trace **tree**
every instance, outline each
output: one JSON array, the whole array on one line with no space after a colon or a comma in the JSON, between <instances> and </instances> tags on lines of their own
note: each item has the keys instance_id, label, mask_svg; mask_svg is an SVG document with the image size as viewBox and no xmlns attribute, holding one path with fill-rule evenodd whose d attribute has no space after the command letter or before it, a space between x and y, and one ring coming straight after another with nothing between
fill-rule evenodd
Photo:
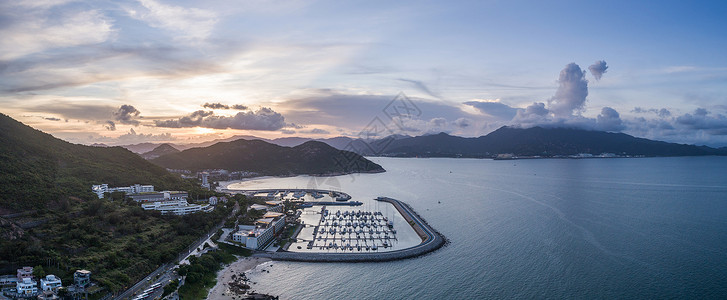
<instances>
[{"instance_id":1,"label":"tree","mask_svg":"<svg viewBox=\"0 0 727 300\"><path fill-rule=\"evenodd\" d=\"M37 265L39 266L35 266L33 270L33 276L35 276L35 278L43 278L46 276L46 272L45 271L41 265Z\"/></svg>"}]
</instances>

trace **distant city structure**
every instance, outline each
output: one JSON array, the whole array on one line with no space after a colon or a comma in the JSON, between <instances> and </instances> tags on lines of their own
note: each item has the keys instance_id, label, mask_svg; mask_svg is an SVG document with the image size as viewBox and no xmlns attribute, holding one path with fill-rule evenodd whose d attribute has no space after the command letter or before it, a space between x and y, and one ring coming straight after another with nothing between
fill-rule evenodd
<instances>
[{"instance_id":1,"label":"distant city structure","mask_svg":"<svg viewBox=\"0 0 727 300\"><path fill-rule=\"evenodd\" d=\"M209 189L210 187L210 185L208 181L209 175L209 173L207 172L201 172L200 175L202 179L202 187Z\"/></svg>"},{"instance_id":2,"label":"distant city structure","mask_svg":"<svg viewBox=\"0 0 727 300\"><path fill-rule=\"evenodd\" d=\"M146 185L136 184L131 186L125 187L109 187L108 184L101 184L99 185L92 185L92 191L97 194L98 198L100 199L104 197L104 193L120 192L124 192L128 195L135 194L154 192L154 185Z\"/></svg>"}]
</instances>

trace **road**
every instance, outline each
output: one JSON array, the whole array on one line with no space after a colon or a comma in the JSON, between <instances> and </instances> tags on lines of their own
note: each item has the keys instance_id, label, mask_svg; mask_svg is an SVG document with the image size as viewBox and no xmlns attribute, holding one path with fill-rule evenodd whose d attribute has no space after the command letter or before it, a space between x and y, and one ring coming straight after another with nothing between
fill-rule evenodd
<instances>
[{"instance_id":1,"label":"road","mask_svg":"<svg viewBox=\"0 0 727 300\"><path fill-rule=\"evenodd\" d=\"M195 250L201 246L206 242L224 225L225 221L237 213L240 208L237 202L231 213L216 226L205 235L203 236L194 243L188 247L186 253L182 253L175 261L161 266L143 279L138 282L133 286L122 293L114 297L113 299L131 299L134 295L148 287L157 275L162 275L161 278L166 275L171 276L178 262L184 261L186 259L195 252ZM169 283L168 281L163 283L163 286Z\"/></svg>"}]
</instances>

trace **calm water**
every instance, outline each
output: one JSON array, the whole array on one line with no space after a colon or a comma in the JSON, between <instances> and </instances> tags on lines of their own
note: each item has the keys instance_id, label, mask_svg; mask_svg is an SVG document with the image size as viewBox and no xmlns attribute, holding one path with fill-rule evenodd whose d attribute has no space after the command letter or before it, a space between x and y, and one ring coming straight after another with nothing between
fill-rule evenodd
<instances>
[{"instance_id":1,"label":"calm water","mask_svg":"<svg viewBox=\"0 0 727 300\"><path fill-rule=\"evenodd\" d=\"M451 240L451 245L422 257L395 262L346 264L273 262L257 269L252 276L254 290L280 296L284 299L380 299L566 298L727 298L727 157L671 158L497 161L466 159L408 159L376 158L372 159L387 169L387 173L321 178L302 177L261 180L240 184L244 186L270 186L340 188L355 197L368 198L383 195L406 201L435 228Z\"/></svg>"}]
</instances>

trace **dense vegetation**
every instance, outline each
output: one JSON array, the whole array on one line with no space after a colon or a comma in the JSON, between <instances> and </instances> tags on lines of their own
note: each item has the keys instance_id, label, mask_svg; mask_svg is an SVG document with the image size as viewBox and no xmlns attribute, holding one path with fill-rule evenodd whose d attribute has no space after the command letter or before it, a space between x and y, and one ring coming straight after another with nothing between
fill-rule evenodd
<instances>
[{"instance_id":1,"label":"dense vegetation","mask_svg":"<svg viewBox=\"0 0 727 300\"><path fill-rule=\"evenodd\" d=\"M162 216L156 211L145 211L137 204L132 202L110 201L97 199L73 205L64 213L47 213L43 216L49 221L44 224L26 231L21 237L12 240L0 239L0 265L7 266L6 273L21 265L45 265L45 272L58 275L66 282L72 282L72 273L77 269L90 269L93 273L92 278L111 291L118 291L142 278L162 264L172 261L182 251L217 224L229 213L234 202L229 202L227 207L219 207L210 213L200 213L183 216Z\"/></svg>"},{"instance_id":2,"label":"dense vegetation","mask_svg":"<svg viewBox=\"0 0 727 300\"><path fill-rule=\"evenodd\" d=\"M194 182L184 180L120 147L102 148L71 144L24 125L0 113L0 274L14 274L16 268L24 266L40 266L38 272L58 275L66 285L72 282L72 274L77 269L87 269L93 272L92 279L110 291L115 292L131 285L164 263L171 262L182 251L226 217L236 201L245 201L244 197L237 197L226 205L219 205L212 213L199 213L186 216L161 216L157 211L144 211L137 203L125 201L122 193L108 194L109 199L100 199L89 190L92 184L107 183L113 186L123 186L137 183L154 185L157 190L174 189L189 191L191 199L205 198L214 195L209 191L203 190Z\"/></svg>"},{"instance_id":3,"label":"dense vegetation","mask_svg":"<svg viewBox=\"0 0 727 300\"><path fill-rule=\"evenodd\" d=\"M503 127L487 135L476 138L468 138L453 136L444 133L415 137L390 137L368 142L368 147L356 147L365 150L362 154L367 155L377 155L411 157L415 156L434 157L491 157L500 153L510 153L521 156L558 156L586 153L594 154L609 153L624 155L663 156L727 155L727 151L708 147L670 143L639 138L622 133L614 133L564 128L547 128L535 127L526 129L509 127ZM364 142L357 139L354 144ZM379 149L376 153L369 149Z\"/></svg>"},{"instance_id":4,"label":"dense vegetation","mask_svg":"<svg viewBox=\"0 0 727 300\"><path fill-rule=\"evenodd\" d=\"M262 175L287 175L308 174L312 175L335 174L342 174L356 172L384 172L383 168L377 164L355 153L336 149L322 142L310 141L295 147L284 147L257 140L247 140L241 139L230 142L221 142L208 147L187 149L181 152L162 156L152 160L152 162L166 168L197 171L205 169L226 169L232 171L246 171L255 172Z\"/></svg>"},{"instance_id":5,"label":"dense vegetation","mask_svg":"<svg viewBox=\"0 0 727 300\"><path fill-rule=\"evenodd\" d=\"M53 137L14 120L4 114L0 114L0 211L6 210L10 211L43 208L56 208L72 196L87 200L97 197L89 191L92 184L108 183L112 186L126 186L138 183L151 184L158 189L183 189L188 186L177 176L168 173L165 169L149 163L137 155L121 147L92 147L69 143Z\"/></svg>"}]
</instances>

